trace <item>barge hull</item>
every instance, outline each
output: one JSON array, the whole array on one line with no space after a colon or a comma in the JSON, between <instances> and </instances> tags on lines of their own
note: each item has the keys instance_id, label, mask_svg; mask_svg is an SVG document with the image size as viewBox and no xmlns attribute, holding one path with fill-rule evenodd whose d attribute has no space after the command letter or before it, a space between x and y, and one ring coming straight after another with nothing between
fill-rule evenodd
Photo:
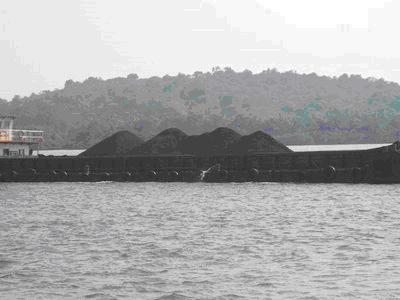
<instances>
[{"instance_id":1,"label":"barge hull","mask_svg":"<svg viewBox=\"0 0 400 300\"><path fill-rule=\"evenodd\" d=\"M342 183L400 183L400 144L398 141L390 145L368 150L276 153L266 153L243 155L226 155L207 157L199 157L188 155L162 156L114 156L92 157L58 156L19 158L0 158L0 182L87 182L110 181L137 182L195 182L199 181L214 182L277 182ZM220 166L216 172L205 171L216 165Z\"/></svg>"}]
</instances>

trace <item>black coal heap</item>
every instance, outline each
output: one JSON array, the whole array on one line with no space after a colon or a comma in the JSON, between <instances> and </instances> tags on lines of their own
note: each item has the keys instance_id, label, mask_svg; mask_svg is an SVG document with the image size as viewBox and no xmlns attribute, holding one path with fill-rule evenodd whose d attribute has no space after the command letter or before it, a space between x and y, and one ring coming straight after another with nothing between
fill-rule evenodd
<instances>
[{"instance_id":1,"label":"black coal heap","mask_svg":"<svg viewBox=\"0 0 400 300\"><path fill-rule=\"evenodd\" d=\"M129 154L133 155L144 154L142 155L151 154L181 154L179 148L179 144L189 136L179 129L175 128L170 128L163 131L154 137L137 147L131 150Z\"/></svg>"},{"instance_id":2,"label":"black coal heap","mask_svg":"<svg viewBox=\"0 0 400 300\"><path fill-rule=\"evenodd\" d=\"M182 131L176 128L171 128L167 129L145 142L138 137L128 131L121 131L107 138L85 151L79 156L123 155L183 155L208 156L232 154L237 155L245 155L257 153L278 152L293 152L290 149L269 135L261 131L255 132L249 135L242 136L230 128L221 127L212 131L198 135L189 136Z\"/></svg>"},{"instance_id":3,"label":"black coal heap","mask_svg":"<svg viewBox=\"0 0 400 300\"><path fill-rule=\"evenodd\" d=\"M132 149L142 144L143 140L132 133L128 131L120 131L112 135L99 142L80 154L78 156L96 156L119 155L125 155L129 153Z\"/></svg>"}]
</instances>

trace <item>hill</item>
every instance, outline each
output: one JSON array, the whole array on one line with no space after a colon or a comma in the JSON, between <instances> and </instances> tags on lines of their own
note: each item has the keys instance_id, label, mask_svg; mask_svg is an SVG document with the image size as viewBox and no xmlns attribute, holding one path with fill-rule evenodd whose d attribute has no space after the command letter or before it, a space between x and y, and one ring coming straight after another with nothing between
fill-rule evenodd
<instances>
[{"instance_id":1,"label":"hill","mask_svg":"<svg viewBox=\"0 0 400 300\"><path fill-rule=\"evenodd\" d=\"M397 83L389 82L384 80L344 74L338 77L319 76L315 73L307 74L299 74L295 72L279 72L272 68L256 74L249 71L237 72L229 68L222 69L217 67L210 72L197 72L187 75L141 78L134 74L107 80L91 77L82 82L67 80L63 88L51 91L46 91L26 97L15 96L11 102L0 100L0 112L17 116L16 125L21 128L31 128L45 131L45 141L43 148L60 148L71 149L87 148L105 136L120 130L129 130L146 140L161 131L173 127L180 128L190 135L198 135L218 127L226 127L245 135L260 129L286 144L365 143L389 142L400 138L400 87Z\"/></svg>"},{"instance_id":2,"label":"hill","mask_svg":"<svg viewBox=\"0 0 400 300\"><path fill-rule=\"evenodd\" d=\"M122 155L127 154L132 149L143 143L143 140L132 133L128 131L120 131L112 135L99 142L80 154L78 156L93 156L116 155Z\"/></svg>"}]
</instances>

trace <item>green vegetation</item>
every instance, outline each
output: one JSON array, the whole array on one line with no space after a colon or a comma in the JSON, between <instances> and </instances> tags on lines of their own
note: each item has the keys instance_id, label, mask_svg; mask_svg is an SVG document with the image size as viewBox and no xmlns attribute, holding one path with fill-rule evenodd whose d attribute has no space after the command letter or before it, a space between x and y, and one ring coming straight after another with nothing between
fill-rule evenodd
<instances>
[{"instance_id":1,"label":"green vegetation","mask_svg":"<svg viewBox=\"0 0 400 300\"><path fill-rule=\"evenodd\" d=\"M44 130L46 140L43 148L86 148L119 130L130 130L145 140L167 128L174 127L181 129L190 135L205 132L223 126L237 130L241 134L247 134L265 128L277 139L286 144L354 143L368 143L391 142L400 137L400 86L396 83L353 75L343 75L338 78L291 72L280 73L274 69L269 69L258 74L254 74L249 71L236 72L229 68L215 68L210 73L196 72L192 75L179 74L175 76L140 78L135 74L107 80L91 77L82 82L66 81L64 88L52 91L46 91L26 97L16 96L9 102L0 99L0 114L11 114L17 117L17 127Z\"/></svg>"}]
</instances>

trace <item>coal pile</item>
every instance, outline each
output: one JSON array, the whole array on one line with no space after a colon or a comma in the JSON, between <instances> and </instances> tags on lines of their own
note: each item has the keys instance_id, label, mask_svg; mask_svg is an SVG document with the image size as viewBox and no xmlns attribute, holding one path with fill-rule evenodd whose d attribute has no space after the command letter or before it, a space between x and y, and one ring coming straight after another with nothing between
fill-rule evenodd
<instances>
[{"instance_id":1,"label":"coal pile","mask_svg":"<svg viewBox=\"0 0 400 300\"><path fill-rule=\"evenodd\" d=\"M182 154L179 148L181 142L188 138L188 135L182 131L176 128L170 128L163 131L154 137L137 147L132 150L129 154L134 155L144 155L149 154L153 155L166 154Z\"/></svg>"},{"instance_id":2,"label":"coal pile","mask_svg":"<svg viewBox=\"0 0 400 300\"><path fill-rule=\"evenodd\" d=\"M212 131L198 135L189 136L185 133L177 128L170 128L163 131L149 140L145 142L134 134L128 131L121 131L107 138L80 154L80 156L130 155L184 155L207 156L225 155L229 154L238 155L245 155L257 153L278 152L293 152L289 148L262 131L258 131L251 134L243 136L231 129L223 126Z\"/></svg>"},{"instance_id":3,"label":"coal pile","mask_svg":"<svg viewBox=\"0 0 400 300\"><path fill-rule=\"evenodd\" d=\"M232 152L232 154L242 155L258 153L273 152L278 152L282 153L287 152L293 152L292 150L269 135L261 131L257 131L249 135L243 136L236 143L232 145L230 149Z\"/></svg>"},{"instance_id":4,"label":"coal pile","mask_svg":"<svg viewBox=\"0 0 400 300\"><path fill-rule=\"evenodd\" d=\"M120 131L106 138L88 149L80 154L78 156L97 156L120 155L125 155L129 153L132 149L140 145L144 142L143 140L132 133L128 131Z\"/></svg>"},{"instance_id":5,"label":"coal pile","mask_svg":"<svg viewBox=\"0 0 400 300\"><path fill-rule=\"evenodd\" d=\"M238 142L242 136L240 134L231 129L223 127L220 127L211 132L208 132L200 135L196 135L190 136L181 142L179 146L180 153L185 154L190 154L199 156L220 155L227 154L230 150L231 146Z\"/></svg>"}]
</instances>

